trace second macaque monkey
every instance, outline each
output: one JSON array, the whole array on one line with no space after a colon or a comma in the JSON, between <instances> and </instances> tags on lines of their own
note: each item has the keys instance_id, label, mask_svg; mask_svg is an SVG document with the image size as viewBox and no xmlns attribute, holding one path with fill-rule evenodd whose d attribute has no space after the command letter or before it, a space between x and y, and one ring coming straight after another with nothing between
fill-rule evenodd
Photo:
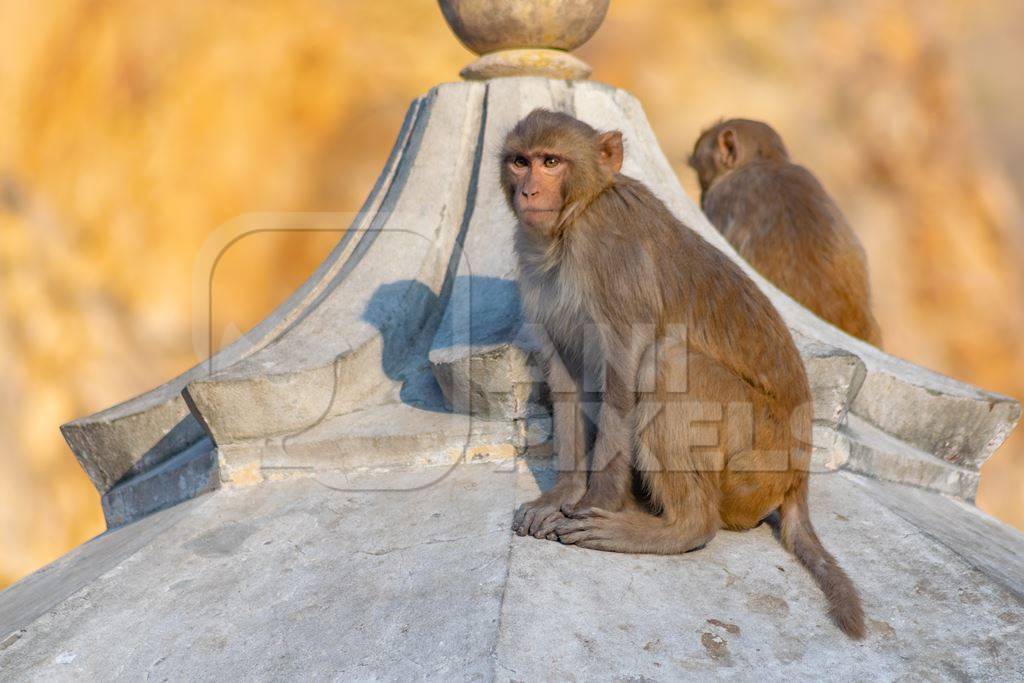
<instances>
[{"instance_id":1,"label":"second macaque monkey","mask_svg":"<svg viewBox=\"0 0 1024 683\"><path fill-rule=\"evenodd\" d=\"M621 174L623 142L619 131L601 132L566 114L536 109L507 135L501 159L501 183L517 222L515 241L522 303L527 319L540 329L554 408L554 430L559 469L555 486L517 511L512 525L518 533L606 551L669 554L688 552L710 541L720 528L747 530L777 512L782 542L808 570L826 595L833 620L851 637L864 636L864 617L856 588L815 534L807 506L811 427L811 395L803 364L788 329L767 297L738 265L678 220L644 184ZM598 392L597 432L592 444L583 408L590 392ZM633 477L640 478L645 506L633 504Z\"/></svg>"},{"instance_id":2,"label":"second macaque monkey","mask_svg":"<svg viewBox=\"0 0 1024 683\"><path fill-rule=\"evenodd\" d=\"M701 204L705 214L744 259L768 280L827 322L876 346L881 346L881 331L872 313L867 264L863 248L834 201L809 171L791 162L781 136L765 123L743 119L732 119L717 124L700 134L688 163L697 173L702 193Z\"/></svg>"}]
</instances>

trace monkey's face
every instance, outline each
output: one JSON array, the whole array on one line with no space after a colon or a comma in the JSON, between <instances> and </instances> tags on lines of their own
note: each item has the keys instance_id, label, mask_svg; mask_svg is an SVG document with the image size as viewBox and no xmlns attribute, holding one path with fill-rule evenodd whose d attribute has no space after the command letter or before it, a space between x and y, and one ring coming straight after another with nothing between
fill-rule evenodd
<instances>
[{"instance_id":1,"label":"monkey's face","mask_svg":"<svg viewBox=\"0 0 1024 683\"><path fill-rule=\"evenodd\" d=\"M623 159L622 134L617 131L600 133L585 123L565 114L537 108L518 123L506 138L501 161L501 178L509 204L524 228L551 238L580 210L614 182L615 175L620 172Z\"/></svg>"},{"instance_id":2,"label":"monkey's face","mask_svg":"<svg viewBox=\"0 0 1024 683\"><path fill-rule=\"evenodd\" d=\"M522 226L548 234L556 227L565 203L565 183L570 163L553 151L538 150L525 153L511 154L506 160L507 179L513 209Z\"/></svg>"}]
</instances>

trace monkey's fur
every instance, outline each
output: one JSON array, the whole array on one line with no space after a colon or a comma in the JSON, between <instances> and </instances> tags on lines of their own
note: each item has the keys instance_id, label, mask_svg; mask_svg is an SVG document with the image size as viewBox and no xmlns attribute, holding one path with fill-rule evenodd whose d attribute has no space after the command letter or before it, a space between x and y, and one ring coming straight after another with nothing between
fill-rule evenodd
<instances>
[{"instance_id":1,"label":"monkey's fur","mask_svg":"<svg viewBox=\"0 0 1024 683\"><path fill-rule=\"evenodd\" d=\"M702 190L701 203L706 215L746 261L767 279L817 315L850 334L881 347L881 332L872 312L866 256L860 243L833 200L809 171L791 162L781 137L766 123L742 119L733 119L719 123L700 134L689 163L696 170Z\"/></svg>"},{"instance_id":2,"label":"monkey's fur","mask_svg":"<svg viewBox=\"0 0 1024 683\"><path fill-rule=\"evenodd\" d=\"M864 619L857 589L816 537L807 512L807 474L811 436L811 397L803 365L788 331L772 304L738 266L682 223L640 182L620 174L623 141L618 131L602 134L568 115L536 109L509 133L503 150L501 176L507 199L518 220L515 244L522 301L527 318L541 328L553 401L559 473L554 487L515 513L516 532L607 551L672 554L690 551L708 543L719 529L749 529L777 511L782 542L810 572L825 593L832 618L850 637L863 637ZM592 388L599 388L600 409L592 451L583 404ZM633 477L639 479L643 499L637 503L632 492Z\"/></svg>"}]
</instances>

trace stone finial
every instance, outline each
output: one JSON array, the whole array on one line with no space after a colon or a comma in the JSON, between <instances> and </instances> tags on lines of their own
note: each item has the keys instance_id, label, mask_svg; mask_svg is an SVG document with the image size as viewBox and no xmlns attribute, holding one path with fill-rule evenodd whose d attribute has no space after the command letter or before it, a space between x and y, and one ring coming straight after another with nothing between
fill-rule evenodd
<instances>
[{"instance_id":1,"label":"stone finial","mask_svg":"<svg viewBox=\"0 0 1024 683\"><path fill-rule=\"evenodd\" d=\"M460 75L466 80L482 80L499 77L532 75L571 80L588 78L591 67L568 52L582 45L596 32L605 17L610 0L453 0L439 0L440 7L448 24L462 43L481 57L461 70Z\"/></svg>"}]
</instances>

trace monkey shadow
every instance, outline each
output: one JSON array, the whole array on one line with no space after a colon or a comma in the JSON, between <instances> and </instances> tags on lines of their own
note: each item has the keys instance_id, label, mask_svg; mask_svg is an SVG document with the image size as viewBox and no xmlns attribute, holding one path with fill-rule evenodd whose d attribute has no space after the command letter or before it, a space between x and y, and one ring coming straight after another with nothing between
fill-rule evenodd
<instances>
[{"instance_id":1,"label":"monkey shadow","mask_svg":"<svg viewBox=\"0 0 1024 683\"><path fill-rule=\"evenodd\" d=\"M458 276L445 284L440 296L423 283L415 280L400 280L379 286L368 300L361 317L379 331L382 341L381 369L389 379L401 383L400 400L407 405L434 412L452 412L431 367L430 351L465 351L468 359L469 349L506 343L525 345L522 335L522 317L518 287L513 280L484 276Z\"/></svg>"}]
</instances>

